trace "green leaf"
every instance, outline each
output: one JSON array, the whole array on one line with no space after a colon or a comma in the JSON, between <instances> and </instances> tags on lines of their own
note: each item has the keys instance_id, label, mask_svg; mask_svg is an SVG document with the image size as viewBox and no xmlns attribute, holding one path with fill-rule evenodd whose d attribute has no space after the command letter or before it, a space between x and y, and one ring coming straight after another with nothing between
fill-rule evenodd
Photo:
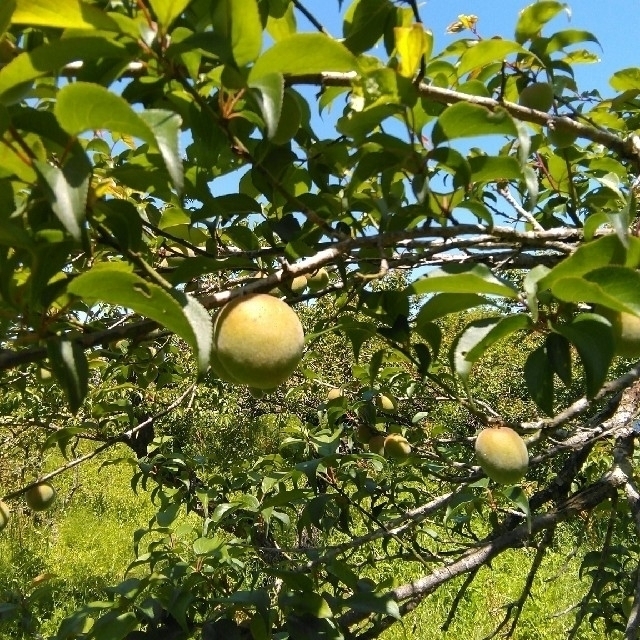
<instances>
[{"instance_id":1,"label":"green leaf","mask_svg":"<svg viewBox=\"0 0 640 640\"><path fill-rule=\"evenodd\" d=\"M355 611L369 612L378 613L390 616L396 619L400 620L401 616L397 602L389 596L384 594L369 592L363 592L355 594L347 599L345 604Z\"/></svg>"},{"instance_id":2,"label":"green leaf","mask_svg":"<svg viewBox=\"0 0 640 640\"><path fill-rule=\"evenodd\" d=\"M547 356L546 347L543 345L529 354L525 364L524 371L525 382L530 395L533 400L536 404L547 416L554 416L553 405L554 393L553 376L554 372Z\"/></svg>"},{"instance_id":3,"label":"green leaf","mask_svg":"<svg viewBox=\"0 0 640 640\"><path fill-rule=\"evenodd\" d=\"M108 613L97 620L91 630L91 637L97 640L123 640L132 631L136 629L139 625L136 615L133 612L119 613L115 611Z\"/></svg>"},{"instance_id":4,"label":"green leaf","mask_svg":"<svg viewBox=\"0 0 640 640\"><path fill-rule=\"evenodd\" d=\"M75 413L80 409L88 390L88 380L89 372L87 359L83 348L78 344L70 340L50 340L47 344L47 349L49 360L53 374L65 393L71 411Z\"/></svg>"},{"instance_id":5,"label":"green leaf","mask_svg":"<svg viewBox=\"0 0 640 640\"><path fill-rule=\"evenodd\" d=\"M500 279L493 275L489 268L482 264L472 265L456 264L434 269L424 277L411 284L406 290L409 295L419 295L432 292L491 294L514 299L518 296L517 290L508 282Z\"/></svg>"},{"instance_id":6,"label":"green leaf","mask_svg":"<svg viewBox=\"0 0 640 640\"><path fill-rule=\"evenodd\" d=\"M41 178L46 196L50 203L52 209L64 227L76 241L80 241L83 236L87 197L91 173L91 165L83 152L73 157L61 168L43 161L34 162L34 166Z\"/></svg>"},{"instance_id":7,"label":"green leaf","mask_svg":"<svg viewBox=\"0 0 640 640\"><path fill-rule=\"evenodd\" d=\"M546 0L542 0L528 6L520 12L515 32L515 38L518 43L523 43L539 34L543 26L556 16L560 11L565 10L569 14L568 5L556 1Z\"/></svg>"},{"instance_id":8,"label":"green leaf","mask_svg":"<svg viewBox=\"0 0 640 640\"><path fill-rule=\"evenodd\" d=\"M539 315L538 300L537 296L538 290L538 282L550 272L549 268L542 265L538 265L527 273L523 281L523 288L525 293L527 305L531 313L533 322L537 323Z\"/></svg>"},{"instance_id":9,"label":"green leaf","mask_svg":"<svg viewBox=\"0 0 640 640\"><path fill-rule=\"evenodd\" d=\"M578 315L571 324L557 324L553 327L555 331L564 336L575 346L585 371L587 398L593 398L604 384L609 367L614 356L614 339L610 323L604 317L594 314L584 313Z\"/></svg>"},{"instance_id":10,"label":"green leaf","mask_svg":"<svg viewBox=\"0 0 640 640\"><path fill-rule=\"evenodd\" d=\"M543 291L553 288L554 284L562 278L580 278L590 271L609 264L624 264L626 253L624 247L616 236L608 235L591 242L582 245L572 254L557 265L544 277L538 281L538 290Z\"/></svg>"},{"instance_id":11,"label":"green leaf","mask_svg":"<svg viewBox=\"0 0 640 640\"><path fill-rule=\"evenodd\" d=\"M523 489L519 486L511 486L509 487L505 487L501 489L501 493L525 515L530 533L531 527L531 512L528 498Z\"/></svg>"},{"instance_id":12,"label":"green leaf","mask_svg":"<svg viewBox=\"0 0 640 640\"><path fill-rule=\"evenodd\" d=\"M525 314L514 314L514 315L485 318L470 322L453 342L450 352L450 358L453 370L464 380L468 379L473 364L482 357L486 350L497 341L515 332L531 326L531 318Z\"/></svg>"},{"instance_id":13,"label":"green leaf","mask_svg":"<svg viewBox=\"0 0 640 640\"><path fill-rule=\"evenodd\" d=\"M212 329L211 320L208 313L196 299L181 292L173 291L169 292L155 284L149 283L117 264L102 264L76 277L68 287L69 293L76 295L89 302L100 301L130 309L157 322L185 340L195 353L200 375L204 374L208 368L212 341Z\"/></svg>"},{"instance_id":14,"label":"green leaf","mask_svg":"<svg viewBox=\"0 0 640 640\"><path fill-rule=\"evenodd\" d=\"M325 71L347 72L356 70L358 65L356 57L342 44L325 35L317 33L295 34L294 36L279 41L258 58L250 72L249 77L250 82L272 73L293 74L306 74L321 73Z\"/></svg>"},{"instance_id":15,"label":"green leaf","mask_svg":"<svg viewBox=\"0 0 640 640\"><path fill-rule=\"evenodd\" d=\"M435 124L432 135L433 142L436 146L448 140L486 135L496 135L500 134L517 137L518 133L517 128L508 112L500 107L493 111L483 106L463 102L459 102L446 108Z\"/></svg>"},{"instance_id":16,"label":"green leaf","mask_svg":"<svg viewBox=\"0 0 640 640\"><path fill-rule=\"evenodd\" d=\"M603 305L612 309L640 315L640 273L636 270L618 266L607 266L586 273L582 278L570 277L556 281L552 288L553 295L559 299L568 302L589 302Z\"/></svg>"},{"instance_id":17,"label":"green leaf","mask_svg":"<svg viewBox=\"0 0 640 640\"><path fill-rule=\"evenodd\" d=\"M284 91L284 78L282 74L275 73L268 74L250 82L249 86L256 91L261 113L267 127L267 135L269 139L273 138L277 130L282 111Z\"/></svg>"},{"instance_id":18,"label":"green leaf","mask_svg":"<svg viewBox=\"0 0 640 640\"><path fill-rule=\"evenodd\" d=\"M530 51L524 48L518 43L502 39L488 39L477 41L471 41L468 48L462 56L459 64L457 68L458 78L469 72L486 66L492 63L501 62L510 55L516 53L522 56L531 57L535 57Z\"/></svg>"},{"instance_id":19,"label":"green leaf","mask_svg":"<svg viewBox=\"0 0 640 640\"><path fill-rule=\"evenodd\" d=\"M0 103L9 104L18 101L21 97L21 88L29 88L32 81L79 59L85 62L102 58L128 58L127 50L121 43L106 38L88 37L78 37L58 40L39 46L32 50L21 53L5 66L0 68Z\"/></svg>"},{"instance_id":20,"label":"green leaf","mask_svg":"<svg viewBox=\"0 0 640 640\"><path fill-rule=\"evenodd\" d=\"M395 48L400 57L400 63L398 67L398 73L406 78L412 78L419 68L420 63L431 50L433 43L433 38L431 32L426 31L421 23L415 23L409 27L397 27L394 29L395 39Z\"/></svg>"},{"instance_id":21,"label":"green leaf","mask_svg":"<svg viewBox=\"0 0 640 640\"><path fill-rule=\"evenodd\" d=\"M344 45L355 54L363 53L374 46L383 35L387 21L394 8L389 0L355 0L349 6L344 15L343 27Z\"/></svg>"},{"instance_id":22,"label":"green leaf","mask_svg":"<svg viewBox=\"0 0 640 640\"><path fill-rule=\"evenodd\" d=\"M50 28L77 29L97 29L109 31L119 31L118 23L108 15L94 6L85 3L80 0L17 0L17 7L11 20L12 24L20 24Z\"/></svg>"},{"instance_id":23,"label":"green leaf","mask_svg":"<svg viewBox=\"0 0 640 640\"><path fill-rule=\"evenodd\" d=\"M147 110L140 113L139 117L149 126L155 139L155 146L159 149L174 186L180 193L184 184L183 167L179 149L180 128L182 123L180 116L169 111L163 110Z\"/></svg>"},{"instance_id":24,"label":"green leaf","mask_svg":"<svg viewBox=\"0 0 640 640\"><path fill-rule=\"evenodd\" d=\"M216 536L213 537L202 537L195 540L193 544L193 552L197 555L208 555L224 546L224 541Z\"/></svg>"},{"instance_id":25,"label":"green leaf","mask_svg":"<svg viewBox=\"0 0 640 640\"><path fill-rule=\"evenodd\" d=\"M0 37L5 33L11 23L11 19L17 5L15 0L5 0L0 6Z\"/></svg>"},{"instance_id":26,"label":"green leaf","mask_svg":"<svg viewBox=\"0 0 640 640\"><path fill-rule=\"evenodd\" d=\"M614 73L609 82L613 89L620 92L627 91L635 91L640 90L640 68L636 67L632 67L621 70Z\"/></svg>"},{"instance_id":27,"label":"green leaf","mask_svg":"<svg viewBox=\"0 0 640 640\"><path fill-rule=\"evenodd\" d=\"M173 22L186 8L190 4L191 0L149 0L153 11L159 24L166 33Z\"/></svg>"},{"instance_id":28,"label":"green leaf","mask_svg":"<svg viewBox=\"0 0 640 640\"><path fill-rule=\"evenodd\" d=\"M471 182L493 182L505 180L521 180L523 176L521 166L515 157L511 156L477 156L469 159L469 164L472 174L472 178Z\"/></svg>"},{"instance_id":29,"label":"green leaf","mask_svg":"<svg viewBox=\"0 0 640 640\"><path fill-rule=\"evenodd\" d=\"M546 337L545 345L548 359L551 366L555 373L566 386L571 385L572 373L572 368L570 344L568 340L562 335L555 333L551 333Z\"/></svg>"},{"instance_id":30,"label":"green leaf","mask_svg":"<svg viewBox=\"0 0 640 640\"><path fill-rule=\"evenodd\" d=\"M459 293L442 293L434 296L422 306L416 317L416 324L423 324L445 316L449 314L454 313L475 307L492 304L491 300L482 296L472 293L463 294Z\"/></svg>"},{"instance_id":31,"label":"green leaf","mask_svg":"<svg viewBox=\"0 0 640 640\"><path fill-rule=\"evenodd\" d=\"M63 129L75 136L86 131L99 130L106 130L139 138L160 152L176 188L181 189L183 180L181 160L178 151L178 139L181 121L180 117L172 112L160 110L150 110L137 114L123 98L96 84L84 82L76 82L65 86L59 91L54 113Z\"/></svg>"},{"instance_id":32,"label":"green leaf","mask_svg":"<svg viewBox=\"0 0 640 640\"><path fill-rule=\"evenodd\" d=\"M305 592L285 592L281 594L279 599L281 606L288 607L297 612L305 612L310 614L317 618L331 618L333 614L331 608L323 597L319 594L307 591Z\"/></svg>"},{"instance_id":33,"label":"green leaf","mask_svg":"<svg viewBox=\"0 0 640 640\"><path fill-rule=\"evenodd\" d=\"M226 0L229 6L231 25L230 37L233 57L238 67L242 67L256 60L260 54L262 47L262 25L256 0Z\"/></svg>"}]
</instances>

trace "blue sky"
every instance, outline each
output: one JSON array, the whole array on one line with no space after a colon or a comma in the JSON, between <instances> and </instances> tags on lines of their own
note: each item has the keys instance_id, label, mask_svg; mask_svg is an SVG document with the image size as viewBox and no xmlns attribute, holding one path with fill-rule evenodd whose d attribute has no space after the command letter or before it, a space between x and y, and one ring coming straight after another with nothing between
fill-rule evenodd
<instances>
[{"instance_id":1,"label":"blue sky","mask_svg":"<svg viewBox=\"0 0 640 640\"><path fill-rule=\"evenodd\" d=\"M581 66L577 71L579 86L584 90L596 88L604 92L608 91L608 80L614 71L622 68L640 66L640 48L637 43L640 36L640 2L636 0L575 0L570 4L571 20L563 13L549 26L558 30L568 28L583 29L594 33L602 45L601 52L594 43L592 51L600 56L601 63ZM478 29L483 37L499 35L505 38L512 38L519 11L531 3L524 0L426 0L420 3L420 10L424 25L434 33L434 53L439 52L456 37L445 33L446 27L461 14L473 14L479 16ZM349 5L351 0L344 0L341 13L338 9L338 0L302 0L303 4L316 16L335 37L342 37L342 21L341 16ZM312 28L297 12L299 28Z\"/></svg>"}]
</instances>

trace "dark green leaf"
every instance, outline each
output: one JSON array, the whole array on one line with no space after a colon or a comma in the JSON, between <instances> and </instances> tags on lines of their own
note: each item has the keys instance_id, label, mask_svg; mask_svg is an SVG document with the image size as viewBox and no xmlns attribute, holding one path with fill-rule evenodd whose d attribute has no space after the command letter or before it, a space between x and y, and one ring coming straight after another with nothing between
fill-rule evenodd
<instances>
[{"instance_id":1,"label":"dark green leaf","mask_svg":"<svg viewBox=\"0 0 640 640\"><path fill-rule=\"evenodd\" d=\"M11 22L12 15L16 8L16 0L5 0L0 7L0 38L8 28Z\"/></svg>"},{"instance_id":2,"label":"dark green leaf","mask_svg":"<svg viewBox=\"0 0 640 640\"><path fill-rule=\"evenodd\" d=\"M34 165L41 178L45 193L55 214L66 229L76 241L80 241L82 237L86 211L86 206L91 170L91 165L84 153L72 157L61 169L46 162L35 162Z\"/></svg>"},{"instance_id":3,"label":"dark green leaf","mask_svg":"<svg viewBox=\"0 0 640 640\"><path fill-rule=\"evenodd\" d=\"M548 358L550 364L555 373L566 386L571 385L572 374L570 342L563 336L556 333L550 333L546 339L545 345Z\"/></svg>"},{"instance_id":4,"label":"dark green leaf","mask_svg":"<svg viewBox=\"0 0 640 640\"><path fill-rule=\"evenodd\" d=\"M83 348L78 344L69 340L50 340L47 344L48 357L53 373L65 393L71 412L76 413L82 405L88 390L88 382L89 372L87 359Z\"/></svg>"},{"instance_id":5,"label":"dark green leaf","mask_svg":"<svg viewBox=\"0 0 640 640\"><path fill-rule=\"evenodd\" d=\"M576 348L585 371L587 398L593 398L605 382L608 370L614 355L614 343L613 334L610 323L599 315L584 313L578 315L571 324L554 325L554 330L566 337Z\"/></svg>"},{"instance_id":6,"label":"dark green leaf","mask_svg":"<svg viewBox=\"0 0 640 640\"><path fill-rule=\"evenodd\" d=\"M383 35L386 23L394 8L389 0L354 0L345 13L343 25L344 45L355 54L359 54L373 47Z\"/></svg>"},{"instance_id":7,"label":"dark green leaf","mask_svg":"<svg viewBox=\"0 0 640 640\"><path fill-rule=\"evenodd\" d=\"M554 395L553 376L554 372L547 356L546 348L543 345L529 354L525 364L524 371L525 382L531 397L539 408L548 416L553 416L553 403Z\"/></svg>"},{"instance_id":8,"label":"dark green leaf","mask_svg":"<svg viewBox=\"0 0 640 640\"><path fill-rule=\"evenodd\" d=\"M74 37L54 41L40 46L32 50L21 53L5 66L0 68L0 101L6 104L16 101L20 98L20 92L14 90L19 87L30 88L30 82L70 63L81 59L86 62L100 58L126 58L128 54L124 45L111 39L91 37Z\"/></svg>"}]
</instances>

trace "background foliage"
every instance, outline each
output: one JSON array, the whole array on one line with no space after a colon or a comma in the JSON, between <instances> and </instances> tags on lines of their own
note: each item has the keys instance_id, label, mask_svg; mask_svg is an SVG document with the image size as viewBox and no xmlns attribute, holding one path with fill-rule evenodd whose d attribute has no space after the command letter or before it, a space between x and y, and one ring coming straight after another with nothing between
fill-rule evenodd
<instances>
[{"instance_id":1,"label":"background foliage","mask_svg":"<svg viewBox=\"0 0 640 640\"><path fill-rule=\"evenodd\" d=\"M566 6L543 0L522 9L511 37L494 37L470 14L449 25L450 43L439 52L415 1L364 0L335 4L343 19L343 34L335 39L299 0L5 0L0 7L0 305L2 395L0 486L12 514L0 541L0 629L11 637L64 639L317 638L431 637L440 631L471 637L638 637L640 585L637 548L640 508L634 475L640 365L617 355L616 314L640 317L640 244L637 214L640 70L622 68L610 79L611 97L575 83L574 66L596 61L597 35L560 25ZM222 381L211 367L212 314L229 301L256 291L280 296L295 308L306 330L305 358L288 382L264 398ZM514 487L493 484L476 464L472 448L479 429L508 424L526 438L532 463L525 479ZM362 428L405 435L412 454L402 463L371 451L355 437ZM55 482L59 498L53 511L32 514L23 502L24 492L42 480ZM293 291L293 278L308 276L309 288ZM301 15L314 29L299 28Z\"/></svg>"}]
</instances>

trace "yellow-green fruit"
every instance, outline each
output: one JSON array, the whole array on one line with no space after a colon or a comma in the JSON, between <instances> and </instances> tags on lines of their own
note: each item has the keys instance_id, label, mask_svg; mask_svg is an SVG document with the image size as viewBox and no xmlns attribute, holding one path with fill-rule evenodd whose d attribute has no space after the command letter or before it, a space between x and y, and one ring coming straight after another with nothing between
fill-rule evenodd
<instances>
[{"instance_id":1,"label":"yellow-green fruit","mask_svg":"<svg viewBox=\"0 0 640 640\"><path fill-rule=\"evenodd\" d=\"M325 268L321 268L308 276L307 280L309 288L313 291L318 291L327 287L329 283L329 274Z\"/></svg>"},{"instance_id":2,"label":"yellow-green fruit","mask_svg":"<svg viewBox=\"0 0 640 640\"><path fill-rule=\"evenodd\" d=\"M50 483L44 482L46 483L41 483L29 489L25 494L25 500L30 509L34 511L44 511L50 508L55 500L56 494L54 487Z\"/></svg>"},{"instance_id":3,"label":"yellow-green fruit","mask_svg":"<svg viewBox=\"0 0 640 640\"><path fill-rule=\"evenodd\" d=\"M484 428L478 435L475 444L475 451L478 462L488 477L501 484L516 484L527 473L529 457L527 448L522 438L510 427Z\"/></svg>"},{"instance_id":4,"label":"yellow-green fruit","mask_svg":"<svg viewBox=\"0 0 640 640\"><path fill-rule=\"evenodd\" d=\"M213 330L212 367L222 379L260 389L273 389L286 380L293 372L302 358L304 343L303 328L295 312L283 301L267 294L252 294L232 300L216 315Z\"/></svg>"},{"instance_id":5,"label":"yellow-green fruit","mask_svg":"<svg viewBox=\"0 0 640 640\"><path fill-rule=\"evenodd\" d=\"M301 275L294 278L291 282L290 286L292 291L297 294L301 294L307 287L307 279L305 275Z\"/></svg>"},{"instance_id":6,"label":"yellow-green fruit","mask_svg":"<svg viewBox=\"0 0 640 640\"><path fill-rule=\"evenodd\" d=\"M618 312L604 308L596 307L596 311L608 319L611 323L613 331L616 354L628 358L640 358L640 317L630 313L624 312Z\"/></svg>"},{"instance_id":7,"label":"yellow-green fruit","mask_svg":"<svg viewBox=\"0 0 640 640\"><path fill-rule=\"evenodd\" d=\"M10 515L10 511L8 505L4 502L0 500L0 532L7 526L9 519Z\"/></svg>"},{"instance_id":8,"label":"yellow-green fruit","mask_svg":"<svg viewBox=\"0 0 640 640\"><path fill-rule=\"evenodd\" d=\"M547 128L547 135L550 142L555 146L559 148L564 148L572 145L577 138L577 134L566 124L562 123L562 121L557 121L552 124L554 125Z\"/></svg>"},{"instance_id":9,"label":"yellow-green fruit","mask_svg":"<svg viewBox=\"0 0 640 640\"><path fill-rule=\"evenodd\" d=\"M406 459L411 454L411 447L406 438L399 434L394 433L387 436L384 443L384 451L387 456L393 459L402 460Z\"/></svg>"},{"instance_id":10,"label":"yellow-green fruit","mask_svg":"<svg viewBox=\"0 0 640 640\"><path fill-rule=\"evenodd\" d=\"M369 439L368 444L370 451L377 454L382 455L384 454L386 436L382 434L378 434L380 435L375 435Z\"/></svg>"},{"instance_id":11,"label":"yellow-green fruit","mask_svg":"<svg viewBox=\"0 0 640 640\"><path fill-rule=\"evenodd\" d=\"M634 600L634 596L626 596L622 602L622 609L625 617L628 618L630 617L633 606Z\"/></svg>"},{"instance_id":12,"label":"yellow-green fruit","mask_svg":"<svg viewBox=\"0 0 640 640\"><path fill-rule=\"evenodd\" d=\"M396 399L390 396L384 394L380 394L376 399L376 403L379 409L383 411L390 412L394 412L397 408L397 403Z\"/></svg>"},{"instance_id":13,"label":"yellow-green fruit","mask_svg":"<svg viewBox=\"0 0 640 640\"><path fill-rule=\"evenodd\" d=\"M523 89L519 96L519 104L525 107L545 112L548 112L553 103L554 96L552 86L547 83L532 83Z\"/></svg>"},{"instance_id":14,"label":"yellow-green fruit","mask_svg":"<svg viewBox=\"0 0 640 640\"><path fill-rule=\"evenodd\" d=\"M327 401L331 401L343 397L343 390L339 388L333 388L328 391L327 396Z\"/></svg>"}]
</instances>

